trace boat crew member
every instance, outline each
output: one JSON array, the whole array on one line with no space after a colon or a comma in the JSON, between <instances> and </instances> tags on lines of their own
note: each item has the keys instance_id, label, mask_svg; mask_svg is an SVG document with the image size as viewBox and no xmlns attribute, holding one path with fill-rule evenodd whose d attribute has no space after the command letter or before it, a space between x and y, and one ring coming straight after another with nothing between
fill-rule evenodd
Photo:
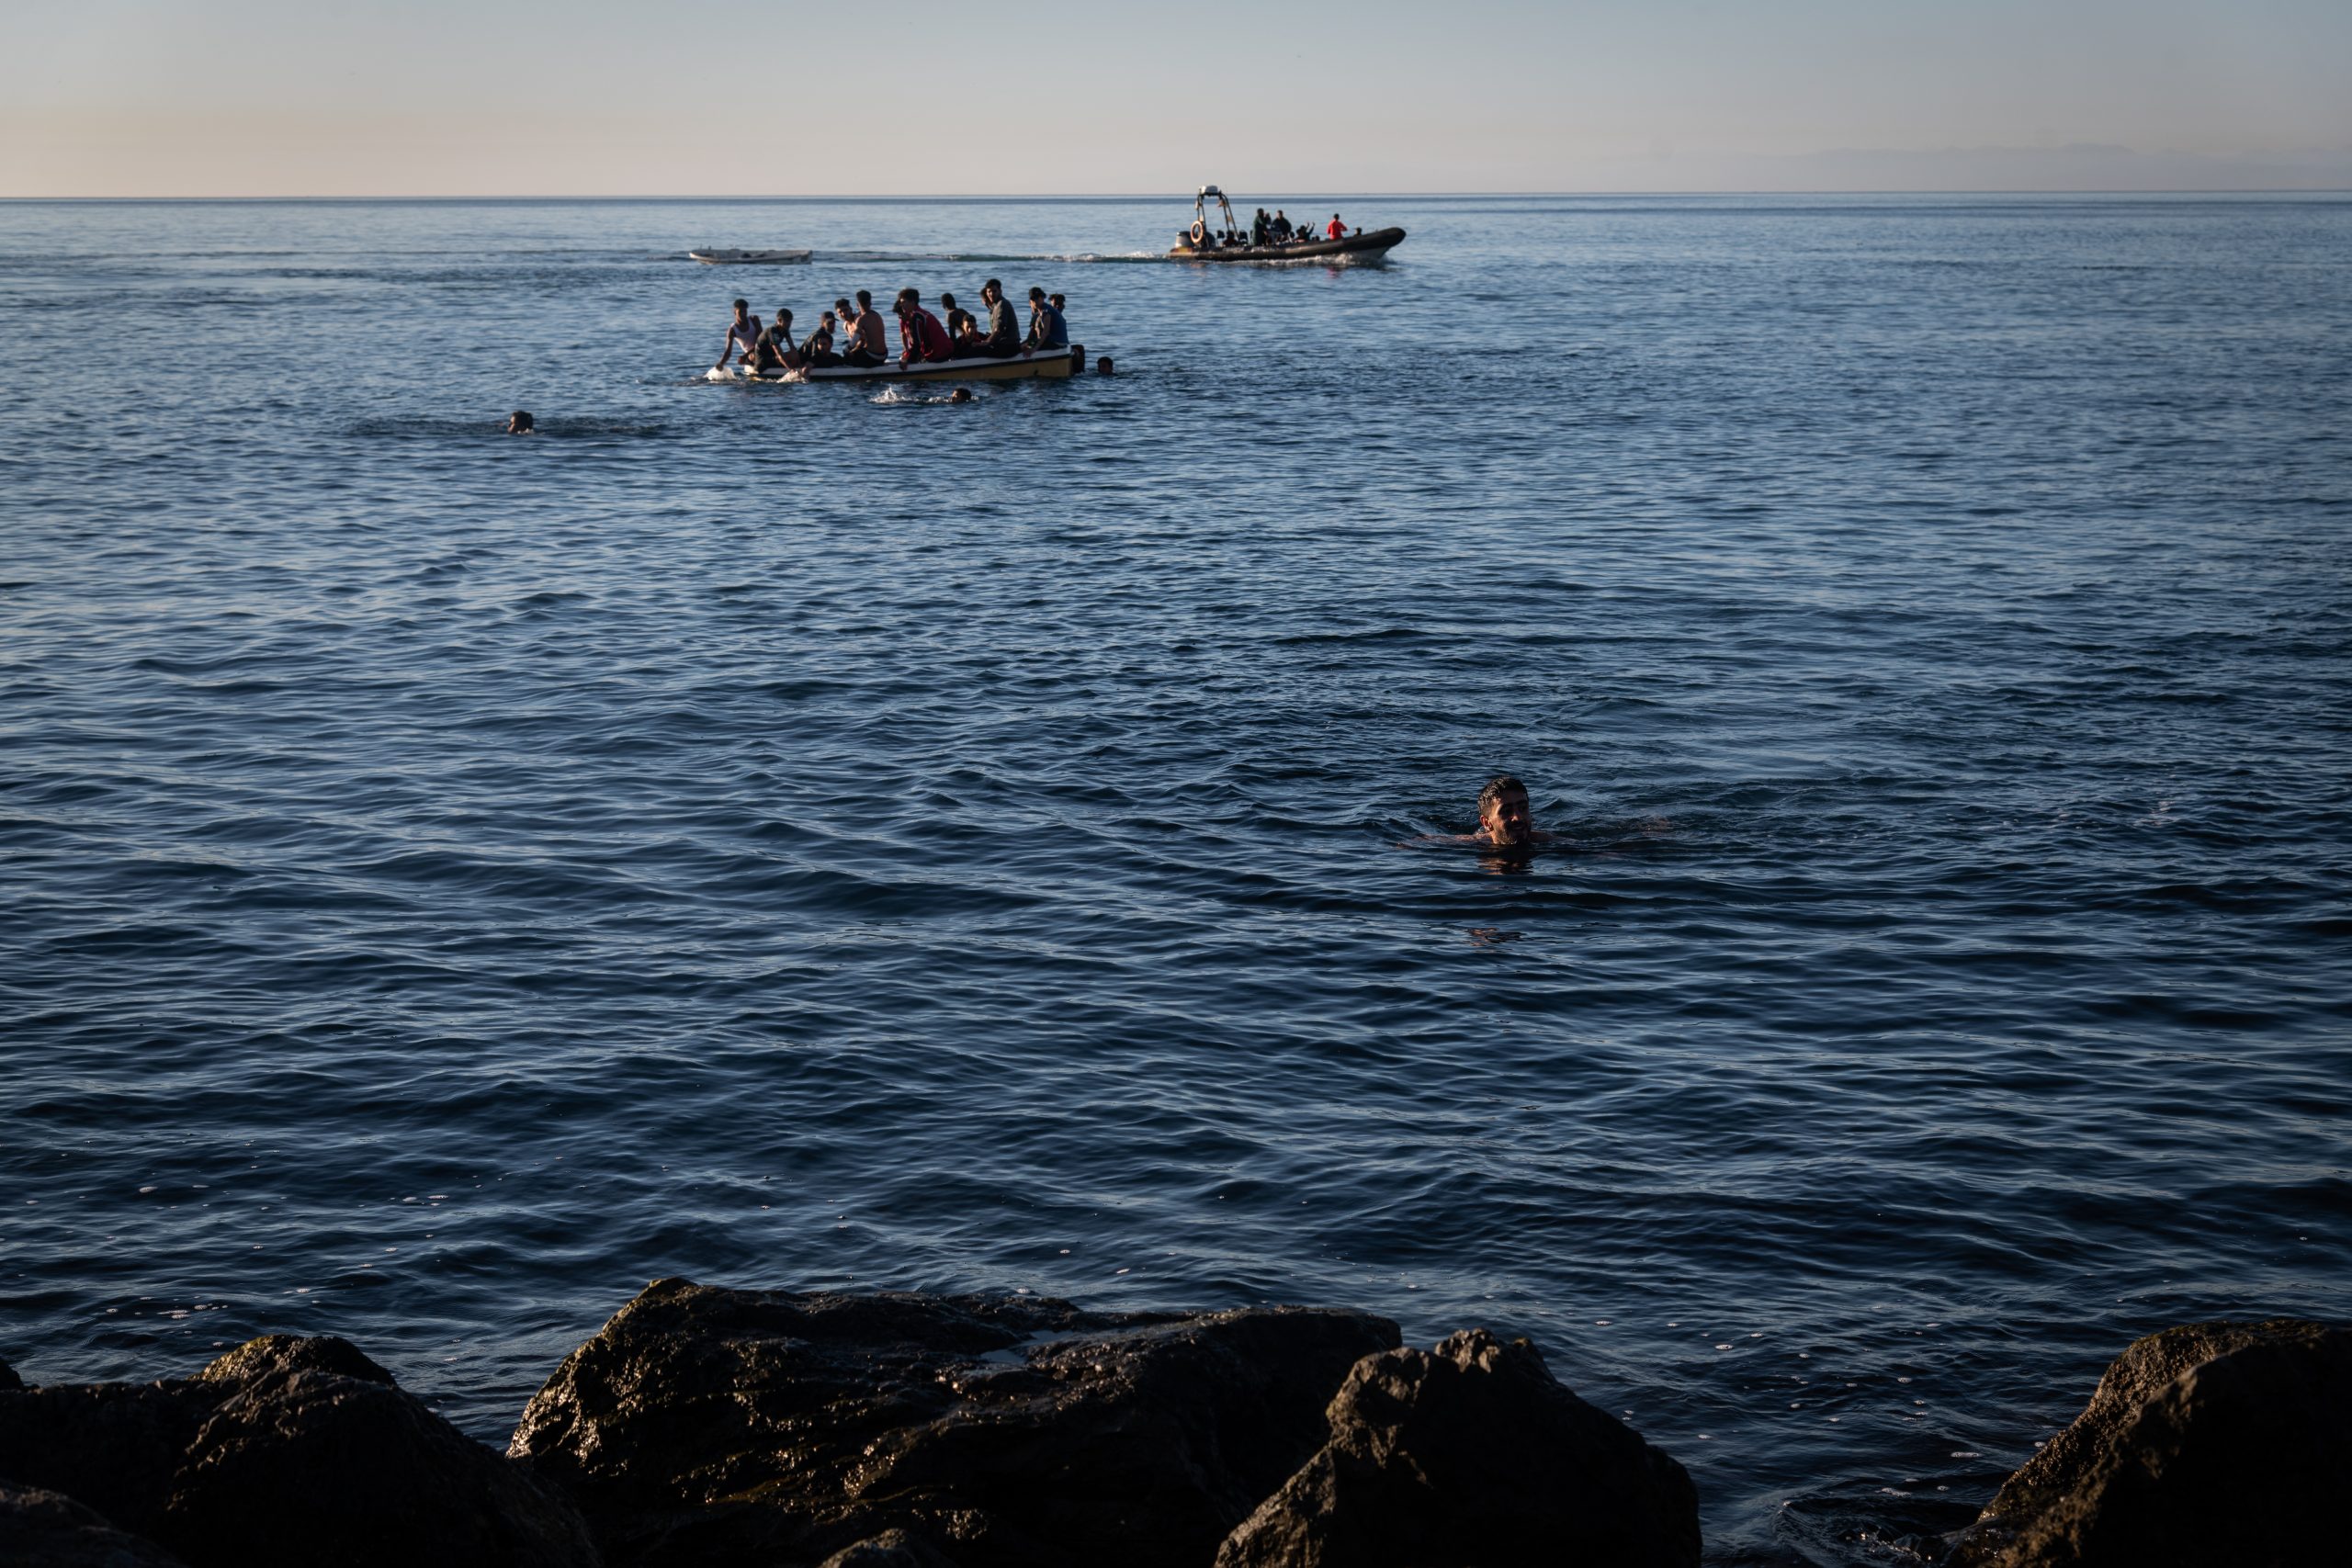
<instances>
[{"instance_id":1,"label":"boat crew member","mask_svg":"<svg viewBox=\"0 0 2352 1568\"><path fill-rule=\"evenodd\" d=\"M1339 213L1335 212L1326 230L1326 236L1329 240L1336 241L1345 237L1346 228Z\"/></svg>"},{"instance_id":2,"label":"boat crew member","mask_svg":"<svg viewBox=\"0 0 2352 1568\"><path fill-rule=\"evenodd\" d=\"M1031 350L1066 350L1069 346L1068 331L1060 311L1054 302L1048 300L1042 288L1033 287L1029 292L1031 317L1028 333L1023 346Z\"/></svg>"},{"instance_id":3,"label":"boat crew member","mask_svg":"<svg viewBox=\"0 0 2352 1568\"><path fill-rule=\"evenodd\" d=\"M880 366L887 361L887 348L880 314L873 309L870 291L860 289L855 294L856 307L853 315L846 301L836 301L848 323L848 344L842 351L842 361L849 366L868 367Z\"/></svg>"},{"instance_id":4,"label":"boat crew member","mask_svg":"<svg viewBox=\"0 0 2352 1568\"><path fill-rule=\"evenodd\" d=\"M983 285L981 298L988 310L987 326L979 340L963 351L968 355L996 358L1011 357L1021 351L1022 338L1012 308L1004 297L1001 281L991 277Z\"/></svg>"},{"instance_id":5,"label":"boat crew member","mask_svg":"<svg viewBox=\"0 0 2352 1568\"><path fill-rule=\"evenodd\" d=\"M951 358L953 350L944 327L937 318L921 306L919 292L910 287L901 290L893 306L899 321L901 345L899 363L906 366L919 359L935 363Z\"/></svg>"},{"instance_id":6,"label":"boat crew member","mask_svg":"<svg viewBox=\"0 0 2352 1568\"><path fill-rule=\"evenodd\" d=\"M1270 239L1272 220L1261 207L1254 214L1251 231L1251 243L1253 246L1263 247Z\"/></svg>"},{"instance_id":7,"label":"boat crew member","mask_svg":"<svg viewBox=\"0 0 2352 1568\"><path fill-rule=\"evenodd\" d=\"M1292 236L1293 227L1282 209L1278 209L1275 212L1272 227L1272 237L1278 243L1287 243Z\"/></svg>"},{"instance_id":8,"label":"boat crew member","mask_svg":"<svg viewBox=\"0 0 2352 1568\"><path fill-rule=\"evenodd\" d=\"M758 318L748 314L748 300L738 299L733 303L733 318L729 324L720 357L713 368L723 369L739 349L747 364L752 356L761 329Z\"/></svg>"}]
</instances>

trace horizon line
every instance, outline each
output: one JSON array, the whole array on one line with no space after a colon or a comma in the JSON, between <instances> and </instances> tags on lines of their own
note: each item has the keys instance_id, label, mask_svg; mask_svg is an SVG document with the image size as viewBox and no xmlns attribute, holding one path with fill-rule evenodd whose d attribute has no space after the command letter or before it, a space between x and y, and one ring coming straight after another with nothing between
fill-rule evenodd
<instances>
[{"instance_id":1,"label":"horizon line","mask_svg":"<svg viewBox=\"0 0 2352 1568\"><path fill-rule=\"evenodd\" d=\"M1141 191L1048 194L711 194L402 193L399 194L0 195L0 203L105 203L523 202L919 202L966 204L1181 200L1181 192ZM1379 199L1455 200L1507 198L1557 198L1580 199L1780 196L1845 197L1925 196L2352 196L2352 186L2199 186L2130 187L1927 186L1867 188L1768 187L1680 189L1412 191L1325 191L1310 193L1319 199L1360 200Z\"/></svg>"}]
</instances>

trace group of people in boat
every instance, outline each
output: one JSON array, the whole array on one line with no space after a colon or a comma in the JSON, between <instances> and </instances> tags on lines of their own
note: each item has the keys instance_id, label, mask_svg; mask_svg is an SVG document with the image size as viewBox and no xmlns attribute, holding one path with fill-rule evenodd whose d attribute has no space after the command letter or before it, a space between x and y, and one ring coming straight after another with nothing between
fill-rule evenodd
<instances>
[{"instance_id":1,"label":"group of people in boat","mask_svg":"<svg viewBox=\"0 0 2352 1568\"><path fill-rule=\"evenodd\" d=\"M957 306L954 294L943 293L938 299L944 320L925 307L916 288L902 288L892 304L899 346L895 362L902 366L968 358L1008 358L1025 354L1067 352L1070 346L1062 295L1033 287L1028 291L1029 315L1024 333L1000 280L989 277L979 291L986 321ZM883 321L867 290L858 290L854 299L838 299L803 340L793 338L793 311L781 306L766 326L741 298L736 300L717 370L736 358L756 374L838 366L874 367L891 363Z\"/></svg>"},{"instance_id":2,"label":"group of people in boat","mask_svg":"<svg viewBox=\"0 0 2352 1568\"><path fill-rule=\"evenodd\" d=\"M1319 234L1310 221L1294 225L1279 208L1271 215L1262 208L1256 209L1247 239L1236 231L1218 236L1199 224L1186 236L1196 250L1244 246L1264 248L1346 239L1350 230L1336 211Z\"/></svg>"}]
</instances>

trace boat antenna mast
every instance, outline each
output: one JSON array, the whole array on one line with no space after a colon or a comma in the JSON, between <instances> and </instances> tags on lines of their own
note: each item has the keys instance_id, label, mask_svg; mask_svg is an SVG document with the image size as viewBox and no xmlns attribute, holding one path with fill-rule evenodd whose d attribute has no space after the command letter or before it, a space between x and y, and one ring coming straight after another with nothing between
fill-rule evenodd
<instances>
[{"instance_id":1,"label":"boat antenna mast","mask_svg":"<svg viewBox=\"0 0 2352 1568\"><path fill-rule=\"evenodd\" d=\"M1238 226L1228 199L1216 185L1205 185L1201 187L1196 199L1196 220L1204 230L1210 228L1207 205L1213 197L1222 212L1222 234L1228 239L1238 238Z\"/></svg>"}]
</instances>

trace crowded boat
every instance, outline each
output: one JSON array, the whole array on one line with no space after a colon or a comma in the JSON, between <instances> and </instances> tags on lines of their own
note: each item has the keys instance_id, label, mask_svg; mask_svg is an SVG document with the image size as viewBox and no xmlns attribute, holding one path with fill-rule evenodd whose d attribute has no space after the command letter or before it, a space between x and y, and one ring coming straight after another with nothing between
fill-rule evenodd
<instances>
[{"instance_id":1,"label":"crowded boat","mask_svg":"<svg viewBox=\"0 0 2352 1568\"><path fill-rule=\"evenodd\" d=\"M801 337L795 338L795 312L780 306L766 323L739 298L713 375L727 374L731 360L741 374L776 379L893 378L990 379L1068 376L1083 365L1083 350L1070 342L1062 296L1033 286L1027 292L1028 314L1024 324L998 279L989 277L980 288L978 314L960 306L952 293L941 293L935 313L914 288L901 288L889 308L897 328L892 335L866 289L836 300Z\"/></svg>"},{"instance_id":2,"label":"crowded boat","mask_svg":"<svg viewBox=\"0 0 2352 1568\"><path fill-rule=\"evenodd\" d=\"M1338 211L1320 226L1312 220L1295 223L1281 208L1270 213L1261 206L1247 227L1238 222L1228 197L1216 186L1204 186L1196 197L1194 219L1187 230L1181 231L1170 256L1188 260L1275 262L1327 259L1339 264L1376 261L1407 236L1401 228L1389 227L1367 232L1359 226L1351 228Z\"/></svg>"}]
</instances>

